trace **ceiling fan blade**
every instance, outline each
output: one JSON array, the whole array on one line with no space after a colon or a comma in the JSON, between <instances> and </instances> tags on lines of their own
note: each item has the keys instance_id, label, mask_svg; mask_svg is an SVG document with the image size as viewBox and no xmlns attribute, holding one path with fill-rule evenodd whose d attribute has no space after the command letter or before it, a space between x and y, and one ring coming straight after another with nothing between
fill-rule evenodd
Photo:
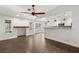
<instances>
[{"instance_id":1,"label":"ceiling fan blade","mask_svg":"<svg viewBox=\"0 0 79 59\"><path fill-rule=\"evenodd\" d=\"M20 12L26 14L30 14L32 13L26 12Z\"/></svg>"},{"instance_id":2,"label":"ceiling fan blade","mask_svg":"<svg viewBox=\"0 0 79 59\"><path fill-rule=\"evenodd\" d=\"M44 12L39 12L37 13L33 13L37 15L46 14Z\"/></svg>"},{"instance_id":3,"label":"ceiling fan blade","mask_svg":"<svg viewBox=\"0 0 79 59\"><path fill-rule=\"evenodd\" d=\"M36 16L41 15L46 13L44 12L35 12L35 5L32 5L32 9L33 11L31 13L27 12L19 12L21 13L28 14L32 14L30 15Z\"/></svg>"}]
</instances>

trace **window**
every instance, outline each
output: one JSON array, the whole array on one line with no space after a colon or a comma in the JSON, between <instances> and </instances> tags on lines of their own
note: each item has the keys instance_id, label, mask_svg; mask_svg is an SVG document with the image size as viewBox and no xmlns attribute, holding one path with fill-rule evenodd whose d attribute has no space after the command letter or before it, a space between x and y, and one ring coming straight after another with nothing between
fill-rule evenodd
<instances>
[{"instance_id":1,"label":"window","mask_svg":"<svg viewBox=\"0 0 79 59\"><path fill-rule=\"evenodd\" d=\"M7 33L11 33L12 32L11 29L11 20L5 20L5 32Z\"/></svg>"}]
</instances>

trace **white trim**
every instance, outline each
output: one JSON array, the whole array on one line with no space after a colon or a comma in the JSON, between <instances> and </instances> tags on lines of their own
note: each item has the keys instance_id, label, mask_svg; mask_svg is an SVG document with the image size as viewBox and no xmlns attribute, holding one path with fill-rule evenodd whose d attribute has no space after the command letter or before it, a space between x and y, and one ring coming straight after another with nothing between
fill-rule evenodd
<instances>
[{"instance_id":1,"label":"white trim","mask_svg":"<svg viewBox=\"0 0 79 59\"><path fill-rule=\"evenodd\" d=\"M6 38L7 37L3 38L0 38L0 41L5 40L14 39L12 38L17 38L17 36L12 36L14 37L10 37Z\"/></svg>"}]
</instances>

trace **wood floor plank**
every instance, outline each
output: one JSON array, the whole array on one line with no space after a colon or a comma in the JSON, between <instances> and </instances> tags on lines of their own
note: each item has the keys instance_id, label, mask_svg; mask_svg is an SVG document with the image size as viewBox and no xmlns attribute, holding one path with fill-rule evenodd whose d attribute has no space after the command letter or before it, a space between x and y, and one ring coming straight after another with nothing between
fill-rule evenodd
<instances>
[{"instance_id":1,"label":"wood floor plank","mask_svg":"<svg viewBox=\"0 0 79 59\"><path fill-rule=\"evenodd\" d=\"M54 44L50 44L55 42L51 42L50 40L44 38L44 34L42 33L40 33L35 35L29 36L24 36L12 39L1 41L0 42L0 53L64 53L71 52L58 46Z\"/></svg>"}]
</instances>

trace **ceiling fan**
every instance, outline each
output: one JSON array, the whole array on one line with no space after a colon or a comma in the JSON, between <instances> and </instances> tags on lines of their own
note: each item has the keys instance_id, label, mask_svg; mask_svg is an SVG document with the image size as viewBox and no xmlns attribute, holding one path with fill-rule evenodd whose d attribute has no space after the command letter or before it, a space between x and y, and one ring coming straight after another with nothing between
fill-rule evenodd
<instances>
[{"instance_id":1,"label":"ceiling fan","mask_svg":"<svg viewBox=\"0 0 79 59\"><path fill-rule=\"evenodd\" d=\"M27 12L20 12L26 14L30 14L34 16L42 15L46 13L44 12L36 12L35 9L35 5L32 5L32 11L31 13ZM31 10L31 9L27 9L30 10Z\"/></svg>"}]
</instances>

